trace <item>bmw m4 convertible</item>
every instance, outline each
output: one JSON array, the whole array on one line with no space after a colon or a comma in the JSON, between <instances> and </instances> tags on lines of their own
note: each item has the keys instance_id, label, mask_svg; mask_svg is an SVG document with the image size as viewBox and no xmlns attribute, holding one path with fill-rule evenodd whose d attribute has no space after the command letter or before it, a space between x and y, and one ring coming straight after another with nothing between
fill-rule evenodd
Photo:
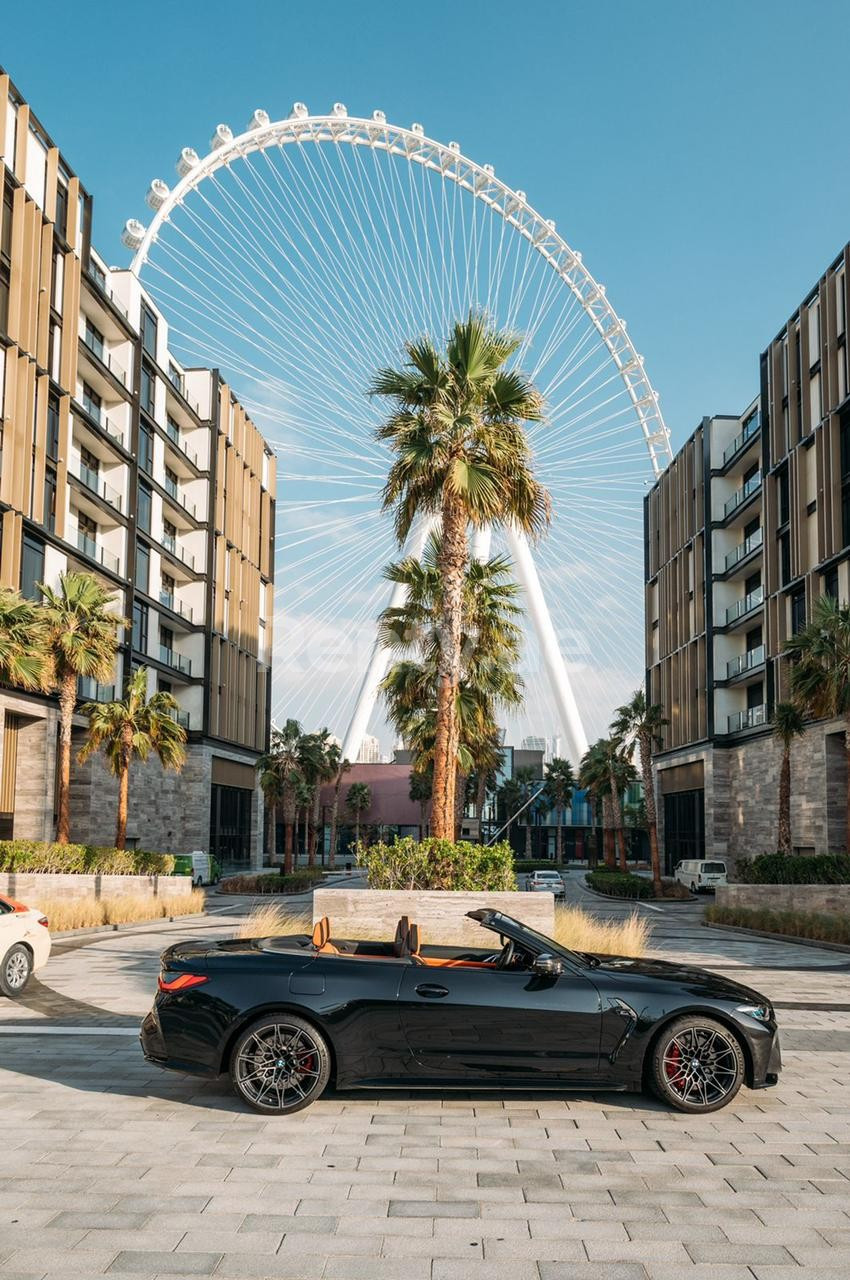
<instances>
[{"instance_id":1,"label":"bmw m4 convertible","mask_svg":"<svg viewBox=\"0 0 850 1280\"><path fill-rule=\"evenodd\" d=\"M369 942L334 938L327 917L317 922L312 935L176 944L164 951L155 1004L142 1025L141 1040L146 1059L161 1066L211 1077L229 1071L236 1093L253 1108L267 1114L290 1114L316 1101L331 1080L337 1088L403 1088L633 1090L649 1087L668 1105L689 1113L709 1113L732 1101L743 1083L757 1090L777 1083L781 1060L774 1009L761 994L707 971L671 963L575 953L498 911L483 909L469 912L491 943L476 949L425 944L418 926L403 916L392 942Z\"/></svg>"}]
</instances>

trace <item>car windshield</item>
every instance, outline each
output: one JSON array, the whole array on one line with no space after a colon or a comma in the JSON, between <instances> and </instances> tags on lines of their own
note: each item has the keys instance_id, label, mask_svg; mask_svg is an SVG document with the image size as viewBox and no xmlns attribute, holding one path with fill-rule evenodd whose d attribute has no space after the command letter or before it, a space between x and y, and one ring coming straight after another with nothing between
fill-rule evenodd
<instances>
[{"instance_id":1,"label":"car windshield","mask_svg":"<svg viewBox=\"0 0 850 1280\"><path fill-rule=\"evenodd\" d=\"M703 865L703 872L706 874L724 874L726 871L725 863L721 862L705 862Z\"/></svg>"},{"instance_id":2,"label":"car windshield","mask_svg":"<svg viewBox=\"0 0 850 1280\"><path fill-rule=\"evenodd\" d=\"M584 967L592 967L596 963L588 954L575 952L533 929L523 922L494 911L480 921L485 928L514 937L519 933L535 953L553 952L565 956L578 965Z\"/></svg>"},{"instance_id":3,"label":"car windshield","mask_svg":"<svg viewBox=\"0 0 850 1280\"><path fill-rule=\"evenodd\" d=\"M538 879L555 879L559 880L561 877L557 872L549 871L539 871L535 873Z\"/></svg>"}]
</instances>

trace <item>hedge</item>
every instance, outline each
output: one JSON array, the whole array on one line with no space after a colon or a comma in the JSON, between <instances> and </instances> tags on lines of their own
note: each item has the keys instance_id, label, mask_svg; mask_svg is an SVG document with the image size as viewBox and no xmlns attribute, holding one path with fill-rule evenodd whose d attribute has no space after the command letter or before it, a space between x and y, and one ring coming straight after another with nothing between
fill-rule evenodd
<instances>
[{"instance_id":1,"label":"hedge","mask_svg":"<svg viewBox=\"0 0 850 1280\"><path fill-rule=\"evenodd\" d=\"M172 855L140 850L118 850L114 848L75 844L62 845L54 843L25 840L0 841L0 873L57 873L117 875L171 875L175 859Z\"/></svg>"},{"instance_id":2,"label":"hedge","mask_svg":"<svg viewBox=\"0 0 850 1280\"><path fill-rule=\"evenodd\" d=\"M287 875L283 875L277 872L258 874L235 875L222 880L219 885L219 891L224 893L265 895L298 893L306 891L323 878L323 870L319 868L300 868Z\"/></svg>"},{"instance_id":3,"label":"hedge","mask_svg":"<svg viewBox=\"0 0 850 1280\"><path fill-rule=\"evenodd\" d=\"M843 854L828 854L813 856L793 856L778 854L765 854L748 861L739 861L736 871L737 881L750 884L850 884L850 856Z\"/></svg>"},{"instance_id":4,"label":"hedge","mask_svg":"<svg viewBox=\"0 0 850 1280\"><path fill-rule=\"evenodd\" d=\"M585 879L588 886L597 892L611 897L635 899L652 898L654 893L652 881L646 878L618 871L603 870L586 873Z\"/></svg>"},{"instance_id":5,"label":"hedge","mask_svg":"<svg viewBox=\"0 0 850 1280\"><path fill-rule=\"evenodd\" d=\"M723 924L818 941L850 944L850 920L845 916L776 909L717 906L713 905L706 909L706 919L712 923Z\"/></svg>"},{"instance_id":6,"label":"hedge","mask_svg":"<svg viewBox=\"0 0 850 1280\"><path fill-rule=\"evenodd\" d=\"M358 851L358 861L366 870L370 889L387 890L513 891L517 888L513 867L513 854L508 841L486 846L464 841L455 842L430 838L420 841L406 837L397 839L390 845L379 843L366 848L360 845Z\"/></svg>"}]
</instances>

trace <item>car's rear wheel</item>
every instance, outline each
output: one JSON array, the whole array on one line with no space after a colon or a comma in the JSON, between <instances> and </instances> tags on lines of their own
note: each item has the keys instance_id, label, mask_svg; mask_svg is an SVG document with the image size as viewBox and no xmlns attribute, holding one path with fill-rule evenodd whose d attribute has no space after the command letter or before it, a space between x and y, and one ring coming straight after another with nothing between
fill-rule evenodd
<instances>
[{"instance_id":1,"label":"car's rear wheel","mask_svg":"<svg viewBox=\"0 0 850 1280\"><path fill-rule=\"evenodd\" d=\"M16 944L8 950L0 965L0 991L3 995L13 998L20 995L26 987L33 969L33 960L32 955L28 948L22 944Z\"/></svg>"},{"instance_id":2,"label":"car's rear wheel","mask_svg":"<svg viewBox=\"0 0 850 1280\"><path fill-rule=\"evenodd\" d=\"M252 1108L267 1114L289 1114L299 1111L316 1100L326 1087L331 1072L331 1055L326 1041L314 1026L296 1015L281 1014L264 1018L249 1026L236 1042L231 1059L231 1076L235 1090Z\"/></svg>"},{"instance_id":3,"label":"car's rear wheel","mask_svg":"<svg viewBox=\"0 0 850 1280\"><path fill-rule=\"evenodd\" d=\"M745 1064L743 1050L735 1035L721 1023L710 1018L693 1015L678 1019L665 1029L654 1045L649 1066L649 1077L655 1092L664 1101L681 1111L696 1114L712 1112L725 1106L736 1096L744 1080Z\"/></svg>"}]
</instances>

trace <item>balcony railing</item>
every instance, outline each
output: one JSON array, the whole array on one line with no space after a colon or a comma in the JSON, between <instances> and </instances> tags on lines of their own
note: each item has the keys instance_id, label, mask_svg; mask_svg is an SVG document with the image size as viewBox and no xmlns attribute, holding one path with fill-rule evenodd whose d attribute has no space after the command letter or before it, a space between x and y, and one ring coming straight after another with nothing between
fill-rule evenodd
<instances>
[{"instance_id":1,"label":"balcony railing","mask_svg":"<svg viewBox=\"0 0 850 1280\"><path fill-rule=\"evenodd\" d=\"M728 571L757 548L762 546L763 540L763 529L759 528L725 556L725 570Z\"/></svg>"},{"instance_id":2,"label":"balcony railing","mask_svg":"<svg viewBox=\"0 0 850 1280\"><path fill-rule=\"evenodd\" d=\"M195 504L189 501L181 492L177 483L166 475L164 482L164 487L167 494L195 519L197 509Z\"/></svg>"},{"instance_id":3,"label":"balcony railing","mask_svg":"<svg viewBox=\"0 0 850 1280\"><path fill-rule=\"evenodd\" d=\"M169 418L166 424L166 433L169 440L198 468L198 456L196 452L189 447L179 430Z\"/></svg>"},{"instance_id":4,"label":"balcony railing","mask_svg":"<svg viewBox=\"0 0 850 1280\"><path fill-rule=\"evenodd\" d=\"M78 464L77 473L78 477L86 487L104 499L119 512L122 510L122 498L120 493L103 480L98 472L80 460Z\"/></svg>"},{"instance_id":5,"label":"balcony railing","mask_svg":"<svg viewBox=\"0 0 850 1280\"><path fill-rule=\"evenodd\" d=\"M731 679L762 665L765 660L765 645L760 645L746 652L727 662L726 671L726 678Z\"/></svg>"},{"instance_id":6,"label":"balcony railing","mask_svg":"<svg viewBox=\"0 0 850 1280\"><path fill-rule=\"evenodd\" d=\"M127 387L127 371L115 358L112 354L104 350L102 344L91 335L84 333L81 337L81 342L92 355L110 370L113 375L123 386Z\"/></svg>"},{"instance_id":7,"label":"balcony railing","mask_svg":"<svg viewBox=\"0 0 850 1280\"><path fill-rule=\"evenodd\" d=\"M179 709L171 709L167 714L179 725L188 731L191 726L191 717L190 713Z\"/></svg>"},{"instance_id":8,"label":"balcony railing","mask_svg":"<svg viewBox=\"0 0 850 1280\"><path fill-rule=\"evenodd\" d=\"M173 612L184 618L191 623L193 619L193 611L191 607L186 605L172 593L164 590L160 592L159 598L161 603Z\"/></svg>"},{"instance_id":9,"label":"balcony railing","mask_svg":"<svg viewBox=\"0 0 850 1280\"><path fill-rule=\"evenodd\" d=\"M733 714L728 717L728 727L727 732L734 733L765 725L767 721L767 706L763 704Z\"/></svg>"},{"instance_id":10,"label":"balcony railing","mask_svg":"<svg viewBox=\"0 0 850 1280\"><path fill-rule=\"evenodd\" d=\"M106 568L115 573L119 573L119 562L118 557L84 533L84 531L77 529L77 545L79 550Z\"/></svg>"},{"instance_id":11,"label":"balcony railing","mask_svg":"<svg viewBox=\"0 0 850 1280\"><path fill-rule=\"evenodd\" d=\"M77 683L77 695L80 700L103 703L113 701L115 697L115 684L103 684L89 677L79 676Z\"/></svg>"},{"instance_id":12,"label":"balcony railing","mask_svg":"<svg viewBox=\"0 0 850 1280\"><path fill-rule=\"evenodd\" d=\"M192 665L191 660L164 645L159 645L159 661L186 676L191 676L191 669Z\"/></svg>"},{"instance_id":13,"label":"balcony railing","mask_svg":"<svg viewBox=\"0 0 850 1280\"><path fill-rule=\"evenodd\" d=\"M726 501L724 508L724 516L728 517L733 512L760 488L762 478L760 472L756 472L734 495Z\"/></svg>"},{"instance_id":14,"label":"balcony railing","mask_svg":"<svg viewBox=\"0 0 850 1280\"><path fill-rule=\"evenodd\" d=\"M180 560L189 568L194 570L195 564L195 557L184 549L177 541L175 537L169 534L162 533L162 545L166 551Z\"/></svg>"},{"instance_id":15,"label":"balcony railing","mask_svg":"<svg viewBox=\"0 0 850 1280\"><path fill-rule=\"evenodd\" d=\"M100 291L108 297L114 307L126 318L128 317L128 312L126 308L117 298L106 282L106 276L96 264L90 262L87 272L88 278L94 282Z\"/></svg>"},{"instance_id":16,"label":"balcony railing","mask_svg":"<svg viewBox=\"0 0 850 1280\"><path fill-rule=\"evenodd\" d=\"M78 402L89 416L102 429L124 446L125 442L124 432L104 411L101 406L94 403L89 396L84 394L82 400Z\"/></svg>"},{"instance_id":17,"label":"balcony railing","mask_svg":"<svg viewBox=\"0 0 850 1280\"><path fill-rule=\"evenodd\" d=\"M724 452L723 457L723 465L740 450L747 441L759 431L760 427L760 415L756 412L746 424L743 430L732 442Z\"/></svg>"},{"instance_id":18,"label":"balcony railing","mask_svg":"<svg viewBox=\"0 0 850 1280\"><path fill-rule=\"evenodd\" d=\"M726 609L726 625L733 623L763 603L764 595L764 588L760 586Z\"/></svg>"},{"instance_id":19,"label":"balcony railing","mask_svg":"<svg viewBox=\"0 0 850 1280\"><path fill-rule=\"evenodd\" d=\"M182 398L185 402L189 404L198 417L200 417L200 405L189 394L187 390L184 376L178 370L169 370L167 380L167 384L175 390Z\"/></svg>"}]
</instances>

